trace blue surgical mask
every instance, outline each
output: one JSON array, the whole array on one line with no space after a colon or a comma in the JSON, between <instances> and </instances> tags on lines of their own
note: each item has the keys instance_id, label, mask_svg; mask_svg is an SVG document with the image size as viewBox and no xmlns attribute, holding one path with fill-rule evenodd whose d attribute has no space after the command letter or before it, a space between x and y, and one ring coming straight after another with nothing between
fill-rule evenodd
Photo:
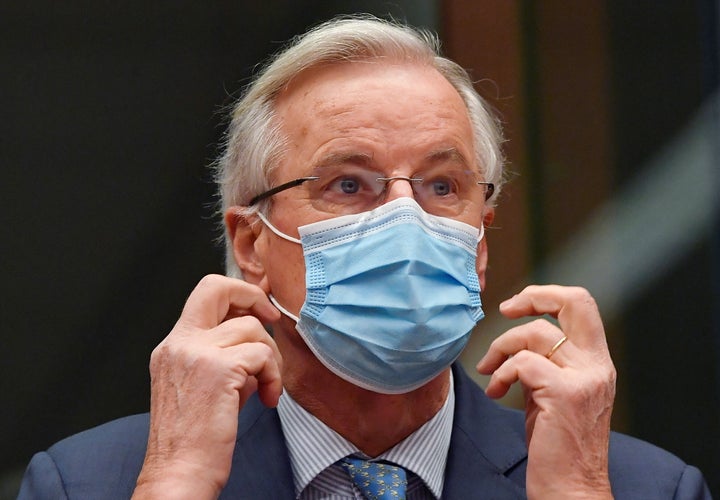
<instances>
[{"instance_id":1,"label":"blue surgical mask","mask_svg":"<svg viewBox=\"0 0 720 500\"><path fill-rule=\"evenodd\" d=\"M478 241L482 238L477 228L455 220L428 214L411 198L399 198L368 212L329 219L299 227L300 240L281 233L260 214L264 223L279 236L303 245L306 270L306 298L298 318L271 297L272 302L285 314L296 321L296 329L317 358L336 375L360 387L384 394L404 393L420 387L437 376L455 361L467 343L473 327L484 315L481 306L479 282L475 266Z\"/></svg>"}]
</instances>

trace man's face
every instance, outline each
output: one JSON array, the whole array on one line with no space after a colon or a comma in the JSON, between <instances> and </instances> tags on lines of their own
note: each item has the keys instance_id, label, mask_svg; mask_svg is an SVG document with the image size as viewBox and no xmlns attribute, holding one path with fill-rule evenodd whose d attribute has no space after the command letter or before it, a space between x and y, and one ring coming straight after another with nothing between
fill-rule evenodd
<instances>
[{"instance_id":1,"label":"man's face","mask_svg":"<svg viewBox=\"0 0 720 500\"><path fill-rule=\"evenodd\" d=\"M287 154L273 174L271 184L275 185L308 175L317 167L331 162L356 162L359 158L368 167L381 172L387 177L409 176L428 167L443 168L442 161L476 170L472 131L464 103L451 84L435 70L426 66L372 62L357 62L329 65L304 72L280 95L276 107L277 118L288 141ZM300 245L281 239L262 224L258 226L255 250L264 270L266 285L279 302L295 314L299 312L305 297L305 265ZM298 226L333 217L334 214L318 210L309 200L309 191L301 186L284 191L274 196L269 219L281 232L298 238ZM403 180L389 183L385 201L413 196L412 186ZM477 228L483 220L483 203L454 217ZM485 246L483 242L479 249L478 270L482 282L484 278ZM438 155L451 150L452 155Z\"/></svg>"}]
</instances>

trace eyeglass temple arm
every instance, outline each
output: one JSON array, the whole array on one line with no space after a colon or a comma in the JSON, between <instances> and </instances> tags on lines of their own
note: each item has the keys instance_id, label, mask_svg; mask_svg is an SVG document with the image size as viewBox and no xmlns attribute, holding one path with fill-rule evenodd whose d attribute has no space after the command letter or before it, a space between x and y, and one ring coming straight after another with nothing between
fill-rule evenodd
<instances>
[{"instance_id":1,"label":"eyeglass temple arm","mask_svg":"<svg viewBox=\"0 0 720 500\"><path fill-rule=\"evenodd\" d=\"M489 200L492 196L494 193L495 188L494 183L481 181L478 181L477 184L486 186L485 199L485 201Z\"/></svg>"},{"instance_id":2,"label":"eyeglass temple arm","mask_svg":"<svg viewBox=\"0 0 720 500\"><path fill-rule=\"evenodd\" d=\"M280 192L291 188L299 185L307 181L313 180L317 180L319 178L314 176L312 177L306 177L298 178L270 189L254 197L249 201L248 206L252 206L256 204L264 199L268 198Z\"/></svg>"}]
</instances>

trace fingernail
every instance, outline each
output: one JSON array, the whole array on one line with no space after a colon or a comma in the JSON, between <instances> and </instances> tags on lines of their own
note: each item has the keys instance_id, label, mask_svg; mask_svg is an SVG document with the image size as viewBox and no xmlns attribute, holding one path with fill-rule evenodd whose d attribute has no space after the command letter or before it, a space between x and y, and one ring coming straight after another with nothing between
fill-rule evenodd
<instances>
[{"instance_id":1,"label":"fingernail","mask_svg":"<svg viewBox=\"0 0 720 500\"><path fill-rule=\"evenodd\" d=\"M482 374L486 374L487 370L485 366L486 362L487 354L481 358L477 363L475 368L478 372Z\"/></svg>"},{"instance_id":2,"label":"fingernail","mask_svg":"<svg viewBox=\"0 0 720 500\"><path fill-rule=\"evenodd\" d=\"M500 303L499 308L502 309L503 309L510 306L514 301L517 296L518 295L514 295L514 296Z\"/></svg>"}]
</instances>

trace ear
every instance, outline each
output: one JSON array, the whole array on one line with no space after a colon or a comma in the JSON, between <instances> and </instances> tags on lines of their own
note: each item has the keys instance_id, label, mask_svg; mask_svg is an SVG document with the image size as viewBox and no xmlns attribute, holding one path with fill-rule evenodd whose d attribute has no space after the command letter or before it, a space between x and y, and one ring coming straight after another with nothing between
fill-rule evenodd
<instances>
[{"instance_id":1,"label":"ear","mask_svg":"<svg viewBox=\"0 0 720 500\"><path fill-rule=\"evenodd\" d=\"M244 215L243 207L233 206L226 211L224 218L228 239L232 246L233 258L243 274L243 280L258 285L268 293L267 278L263 264L258 251L258 240L261 230L258 223L258 218L253 215Z\"/></svg>"},{"instance_id":2,"label":"ear","mask_svg":"<svg viewBox=\"0 0 720 500\"><path fill-rule=\"evenodd\" d=\"M483 292L486 288L486 273L488 261L487 229L493 222L495 214L494 208L487 208L483 216L483 227L485 228L485 232L483 238L478 244L476 263L476 268L479 278L480 288Z\"/></svg>"}]
</instances>

